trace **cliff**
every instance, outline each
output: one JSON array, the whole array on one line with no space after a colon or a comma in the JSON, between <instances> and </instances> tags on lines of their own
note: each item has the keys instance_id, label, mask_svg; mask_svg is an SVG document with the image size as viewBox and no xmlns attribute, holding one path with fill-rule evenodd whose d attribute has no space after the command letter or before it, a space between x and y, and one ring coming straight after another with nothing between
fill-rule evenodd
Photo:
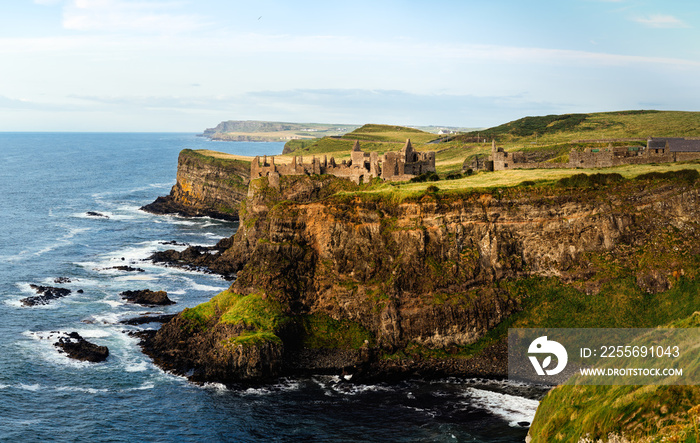
<instances>
[{"instance_id":1,"label":"cliff","mask_svg":"<svg viewBox=\"0 0 700 443\"><path fill-rule=\"evenodd\" d=\"M238 220L238 208L240 204L246 197L250 175L250 162L232 159L218 158L201 154L197 151L186 149L179 153L176 183L168 196L160 197L152 203L141 208L148 212L159 214L177 214L185 216L207 216L224 219Z\"/></svg>"},{"instance_id":2,"label":"cliff","mask_svg":"<svg viewBox=\"0 0 700 443\"><path fill-rule=\"evenodd\" d=\"M145 350L163 366L197 380L254 381L283 374L327 371L351 373L361 377L387 377L393 374L466 375L504 376L506 368L504 335L508 327L606 327L654 326L700 309L695 283L700 256L699 235L700 191L695 170L688 174L652 175L629 181L615 175L587 177L536 186L474 190L441 191L434 187L416 193L376 192L333 177L282 176L279 190L268 186L266 178L254 180L240 211L241 225L234 237L219 243L216 254L202 254L204 265L238 275L231 287L205 304L184 311L145 343Z\"/></svg>"}]
</instances>

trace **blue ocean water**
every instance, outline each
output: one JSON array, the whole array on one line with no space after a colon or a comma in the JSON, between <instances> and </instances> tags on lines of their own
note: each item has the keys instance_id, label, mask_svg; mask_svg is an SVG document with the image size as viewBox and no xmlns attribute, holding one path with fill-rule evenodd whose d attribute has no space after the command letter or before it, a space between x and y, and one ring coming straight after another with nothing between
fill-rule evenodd
<instances>
[{"instance_id":1,"label":"blue ocean water","mask_svg":"<svg viewBox=\"0 0 700 443\"><path fill-rule=\"evenodd\" d=\"M236 232L237 223L147 214L137 209L169 191L174 182L179 151L184 148L209 149L247 155L280 154L283 143L213 142L187 134L0 133L0 441L376 441L523 442L527 430L516 423L532 420L538 401L522 397L519 387L500 381L453 379L434 381L410 380L396 384L357 385L328 376L281 380L265 387L232 389L216 384L199 386L158 369L140 350L135 339L127 333L157 325L125 326L119 321L147 313L174 313L207 300L229 284L216 276L156 266L143 260L156 250L174 248L167 241L209 245ZM57 333L75 331L95 344L108 346L110 355L106 362L95 364L72 361L53 347ZM163 308L147 308L124 303L119 292L138 289L165 290L177 304ZM24 307L19 300L34 294L29 284L71 288L72 294L44 306ZM108 268L127 264L146 272L127 272ZM70 278L70 283L55 283L58 277ZM88 216L87 211L99 212L107 217Z\"/></svg>"}]
</instances>

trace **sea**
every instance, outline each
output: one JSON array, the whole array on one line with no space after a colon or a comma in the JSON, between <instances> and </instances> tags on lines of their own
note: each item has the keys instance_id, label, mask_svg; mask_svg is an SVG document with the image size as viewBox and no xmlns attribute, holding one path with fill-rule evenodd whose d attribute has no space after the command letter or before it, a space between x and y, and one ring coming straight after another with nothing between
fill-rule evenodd
<instances>
[{"instance_id":1,"label":"sea","mask_svg":"<svg viewBox=\"0 0 700 443\"><path fill-rule=\"evenodd\" d=\"M228 282L214 275L155 265L146 260L154 251L195 245L210 245L235 233L238 223L205 218L190 218L147 214L138 208L169 192L175 181L178 152L183 149L211 149L240 155L281 154L283 143L213 142L193 134L163 133L0 133L0 441L27 442L141 442L259 442L275 441L324 442L523 442L539 401L530 387L499 380L450 378L438 380L411 379L395 383L357 384L332 375L282 379L260 387L227 387L217 383L198 385L159 369L141 351L132 332L160 325L127 326L120 321L141 315L174 313L206 301L229 286ZM75 331L90 342L109 347L109 358L100 364L70 360L54 346L58 336ZM176 305L148 308L124 302L119 292L138 289L165 290ZM25 307L20 300L36 294L30 284L68 288L72 294L40 306ZM144 272L118 270L115 266L131 266Z\"/></svg>"}]
</instances>

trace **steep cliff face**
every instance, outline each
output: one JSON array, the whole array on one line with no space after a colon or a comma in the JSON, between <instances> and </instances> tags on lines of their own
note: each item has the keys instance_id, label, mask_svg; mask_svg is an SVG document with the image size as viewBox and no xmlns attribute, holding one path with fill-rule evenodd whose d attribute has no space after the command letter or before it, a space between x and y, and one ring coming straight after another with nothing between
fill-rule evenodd
<instances>
[{"instance_id":1,"label":"steep cliff face","mask_svg":"<svg viewBox=\"0 0 700 443\"><path fill-rule=\"evenodd\" d=\"M335 193L342 182L328 178L284 177L279 191L267 186L266 178L253 181L241 212L241 226L224 252L209 259L217 266L240 271L227 296L198 311L186 310L176 320L165 325L151 342L152 355L177 355L180 372L222 366L224 361L204 358L202 353L231 354L215 379L222 381L251 380L263 373L269 376L295 370L342 369L358 372L426 372L499 375L505 374L505 348L497 330L536 310L541 325L556 326L558 317L550 315L560 297L555 292L544 306L531 306L539 291L531 279L551 281L578 297L595 296L613 279L634 276L635 297L671 289L681 274L696 278L688 263L700 254L697 219L700 215L700 193L697 186L686 182L630 181L593 188L530 187L456 192L429 192L403 197L396 193ZM253 362L274 355L265 372L251 371L245 359L234 356L248 351ZM225 323L229 343L251 335L256 339L223 349L220 334ZM262 323L271 314L280 321ZM255 300L255 309L241 307Z\"/></svg>"},{"instance_id":2,"label":"steep cliff face","mask_svg":"<svg viewBox=\"0 0 700 443\"><path fill-rule=\"evenodd\" d=\"M149 212L161 214L175 213L185 216L210 216L216 218L238 220L238 206L246 198L250 171L250 163L239 160L217 158L201 154L196 151L186 149L180 152L178 159L177 180L168 196L160 197L154 202L141 208Z\"/></svg>"}]
</instances>

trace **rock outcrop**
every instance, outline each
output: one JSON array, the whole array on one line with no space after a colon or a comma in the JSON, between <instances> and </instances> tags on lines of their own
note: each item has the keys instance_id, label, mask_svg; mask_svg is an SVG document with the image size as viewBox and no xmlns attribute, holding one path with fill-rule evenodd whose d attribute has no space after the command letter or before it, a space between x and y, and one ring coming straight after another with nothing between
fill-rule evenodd
<instances>
[{"instance_id":1,"label":"rock outcrop","mask_svg":"<svg viewBox=\"0 0 700 443\"><path fill-rule=\"evenodd\" d=\"M71 294L71 290L66 288L62 288L31 284L30 287L39 295L24 298L20 300L23 305L26 306L47 305L52 301L66 296Z\"/></svg>"},{"instance_id":2,"label":"rock outcrop","mask_svg":"<svg viewBox=\"0 0 700 443\"><path fill-rule=\"evenodd\" d=\"M61 352L65 352L67 356L73 359L95 363L105 361L109 355L109 349L105 346L99 346L86 340L76 332L71 332L60 338L54 344Z\"/></svg>"},{"instance_id":3,"label":"rock outcrop","mask_svg":"<svg viewBox=\"0 0 700 443\"><path fill-rule=\"evenodd\" d=\"M233 220L238 220L238 205L246 198L250 173L250 162L215 157L204 155L196 151L186 149L181 151L178 159L177 180L168 196L159 197L152 203L141 208L148 212L159 214L175 214L191 217L207 216L220 219Z\"/></svg>"},{"instance_id":4,"label":"rock outcrop","mask_svg":"<svg viewBox=\"0 0 700 443\"><path fill-rule=\"evenodd\" d=\"M554 278L584 293L597 294L606 277L597 268L596 257L627 264L637 270L646 291L667 288L661 278L679 271L681 256L672 251L682 243L687 254L700 254L697 232L700 213L700 192L695 184L627 181L583 189L554 186L444 192L427 191L419 194L343 192L355 189L351 183L330 177L282 177L279 189L268 186L265 178L254 180L241 210L241 227L220 254L210 254L208 266L238 275L231 288L208 303L183 312L147 341L144 349L164 366L197 379L229 382L252 380L307 369L319 358L330 362L321 369L356 373L362 376L405 373L505 375L506 363L502 338L487 335L520 311L532 295L507 283L533 277ZM660 231L672 226L677 243L663 243ZM669 253L664 262L653 262L653 256Z\"/></svg>"},{"instance_id":5,"label":"rock outcrop","mask_svg":"<svg viewBox=\"0 0 700 443\"><path fill-rule=\"evenodd\" d=\"M143 290L128 290L120 293L121 297L132 303L139 304L145 306L163 306L175 304L172 300L168 298L166 291L152 291L148 289Z\"/></svg>"}]
</instances>

